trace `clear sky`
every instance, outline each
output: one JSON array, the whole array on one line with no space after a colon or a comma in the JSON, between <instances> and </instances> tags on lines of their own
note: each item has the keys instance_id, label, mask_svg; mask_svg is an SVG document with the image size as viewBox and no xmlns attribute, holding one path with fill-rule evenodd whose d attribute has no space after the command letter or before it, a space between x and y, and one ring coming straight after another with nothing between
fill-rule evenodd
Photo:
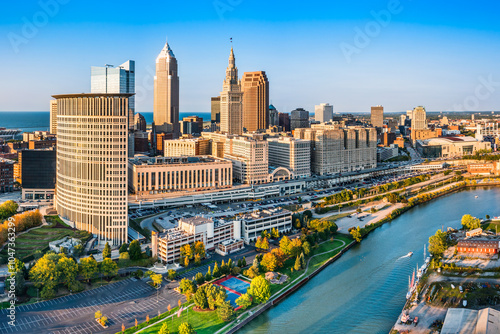
<instances>
[{"instance_id":1,"label":"clear sky","mask_svg":"<svg viewBox=\"0 0 500 334\"><path fill-rule=\"evenodd\" d=\"M229 38L233 37L237 68L241 77L244 71L266 70L270 85L270 99L279 111L288 112L299 106L313 111L315 103L331 103L336 112L369 111L372 105L383 105L386 112L403 111L422 104L430 111L455 110L500 110L500 22L498 15L500 4L496 1L433 1L421 0L295 1L247 0L163 1L26 0L3 2L0 17L0 111L46 111L52 94L90 92L90 66L118 65L129 59L136 60L136 110L140 112L153 110L153 81L155 60L167 37L179 63L181 112L210 112L210 96L217 96L222 88L230 47Z\"/></svg>"}]
</instances>

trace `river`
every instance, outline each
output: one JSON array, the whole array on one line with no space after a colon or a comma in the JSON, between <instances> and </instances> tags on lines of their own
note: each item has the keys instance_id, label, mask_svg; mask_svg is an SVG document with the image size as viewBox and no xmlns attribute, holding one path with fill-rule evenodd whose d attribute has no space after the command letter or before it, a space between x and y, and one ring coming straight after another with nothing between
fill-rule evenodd
<instances>
[{"instance_id":1,"label":"river","mask_svg":"<svg viewBox=\"0 0 500 334\"><path fill-rule=\"evenodd\" d=\"M352 248L337 261L329 266L296 292L276 306L259 316L237 333L278 333L282 334L303 333L352 333L361 334L388 333L402 310L404 305L409 277L416 266L423 263L424 245L435 231L443 226L459 228L462 215L467 214L483 218L487 214L494 216L500 215L497 205L500 201L500 188L479 188L453 193L413 208L391 222L375 230L359 244ZM414 253L412 257L404 257L410 250Z\"/></svg>"}]
</instances>

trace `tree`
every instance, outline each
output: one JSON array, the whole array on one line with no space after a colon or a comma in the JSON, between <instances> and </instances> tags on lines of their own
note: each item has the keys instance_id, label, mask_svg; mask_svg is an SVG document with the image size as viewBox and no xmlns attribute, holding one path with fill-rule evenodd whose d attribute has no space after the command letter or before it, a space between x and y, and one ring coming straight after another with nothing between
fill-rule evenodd
<instances>
[{"instance_id":1,"label":"tree","mask_svg":"<svg viewBox=\"0 0 500 334\"><path fill-rule=\"evenodd\" d=\"M489 217L491 216L487 215L485 216L486 220L489 220L491 218Z\"/></svg>"},{"instance_id":2,"label":"tree","mask_svg":"<svg viewBox=\"0 0 500 334\"><path fill-rule=\"evenodd\" d=\"M130 243L128 252L132 260L137 260L141 258L142 256L142 251L139 242L136 240L134 240Z\"/></svg>"},{"instance_id":3,"label":"tree","mask_svg":"<svg viewBox=\"0 0 500 334\"><path fill-rule=\"evenodd\" d=\"M261 236L263 239L266 238L268 239L271 238L271 234L268 232L270 231L264 230L261 232Z\"/></svg>"},{"instance_id":4,"label":"tree","mask_svg":"<svg viewBox=\"0 0 500 334\"><path fill-rule=\"evenodd\" d=\"M110 246L108 242L106 242L104 249L102 253L103 259L110 258L111 258L111 250Z\"/></svg>"},{"instance_id":5,"label":"tree","mask_svg":"<svg viewBox=\"0 0 500 334\"><path fill-rule=\"evenodd\" d=\"M126 251L119 254L119 260L130 260L130 256L128 252Z\"/></svg>"},{"instance_id":6,"label":"tree","mask_svg":"<svg viewBox=\"0 0 500 334\"><path fill-rule=\"evenodd\" d=\"M70 289L70 287L76 280L76 279L78 272L78 266L76 262L71 258L68 258L64 256L62 256L59 260L56 267L59 272L64 284L65 285Z\"/></svg>"},{"instance_id":7,"label":"tree","mask_svg":"<svg viewBox=\"0 0 500 334\"><path fill-rule=\"evenodd\" d=\"M200 255L199 254L195 254L194 259L195 266L196 265L200 265L201 261Z\"/></svg>"},{"instance_id":8,"label":"tree","mask_svg":"<svg viewBox=\"0 0 500 334\"><path fill-rule=\"evenodd\" d=\"M257 276L259 275L259 269L253 266L248 269L244 271L244 275L252 279Z\"/></svg>"},{"instance_id":9,"label":"tree","mask_svg":"<svg viewBox=\"0 0 500 334\"><path fill-rule=\"evenodd\" d=\"M301 269L301 265L300 256L297 256L295 261L294 268L295 271L299 271Z\"/></svg>"},{"instance_id":10,"label":"tree","mask_svg":"<svg viewBox=\"0 0 500 334\"><path fill-rule=\"evenodd\" d=\"M447 248L446 237L446 233L442 232L439 228L439 230L437 230L435 235L430 237L429 240L429 252L435 256L441 256Z\"/></svg>"},{"instance_id":11,"label":"tree","mask_svg":"<svg viewBox=\"0 0 500 334\"><path fill-rule=\"evenodd\" d=\"M237 298L235 302L239 306L244 310L248 308L252 304L252 300L251 296L247 293L246 293Z\"/></svg>"},{"instance_id":12,"label":"tree","mask_svg":"<svg viewBox=\"0 0 500 334\"><path fill-rule=\"evenodd\" d=\"M234 318L235 314L234 308L231 305L229 301L224 301L217 309L217 313L219 317L219 319L225 322L229 322L230 321Z\"/></svg>"},{"instance_id":13,"label":"tree","mask_svg":"<svg viewBox=\"0 0 500 334\"><path fill-rule=\"evenodd\" d=\"M302 269L305 269L306 267L306 265L304 253L301 253L300 256L300 261Z\"/></svg>"},{"instance_id":14,"label":"tree","mask_svg":"<svg viewBox=\"0 0 500 334\"><path fill-rule=\"evenodd\" d=\"M24 276L27 272L27 270L25 265L24 262L23 262L17 258L15 258L13 263L9 262L8 266L8 270L9 274L10 274L21 272Z\"/></svg>"},{"instance_id":15,"label":"tree","mask_svg":"<svg viewBox=\"0 0 500 334\"><path fill-rule=\"evenodd\" d=\"M261 264L266 270L267 271L274 271L277 267L277 259L275 255L271 252L264 254Z\"/></svg>"},{"instance_id":16,"label":"tree","mask_svg":"<svg viewBox=\"0 0 500 334\"><path fill-rule=\"evenodd\" d=\"M192 280L186 279L182 279L180 283L180 287L181 293L185 295L188 300L190 300L191 296L196 292L196 287Z\"/></svg>"},{"instance_id":17,"label":"tree","mask_svg":"<svg viewBox=\"0 0 500 334\"><path fill-rule=\"evenodd\" d=\"M189 262L190 262L188 257L185 257L184 260L184 264L183 262L184 267L188 267L189 266Z\"/></svg>"},{"instance_id":18,"label":"tree","mask_svg":"<svg viewBox=\"0 0 500 334\"><path fill-rule=\"evenodd\" d=\"M161 285L163 280L163 276L160 274L152 274L154 275L150 275L150 277L155 285L157 287Z\"/></svg>"},{"instance_id":19,"label":"tree","mask_svg":"<svg viewBox=\"0 0 500 334\"><path fill-rule=\"evenodd\" d=\"M200 285L204 283L205 279L204 275L200 272L199 272L195 275L195 279L198 285Z\"/></svg>"},{"instance_id":20,"label":"tree","mask_svg":"<svg viewBox=\"0 0 500 334\"><path fill-rule=\"evenodd\" d=\"M306 242L303 242L302 247L304 253L307 257L310 254L311 250L311 246L309 242L308 241L304 241Z\"/></svg>"},{"instance_id":21,"label":"tree","mask_svg":"<svg viewBox=\"0 0 500 334\"><path fill-rule=\"evenodd\" d=\"M121 253L128 252L128 243L124 243L120 246L119 251L120 255Z\"/></svg>"},{"instance_id":22,"label":"tree","mask_svg":"<svg viewBox=\"0 0 500 334\"><path fill-rule=\"evenodd\" d=\"M253 261L252 266L253 267L257 269L259 268L259 261L257 257L255 257Z\"/></svg>"},{"instance_id":23,"label":"tree","mask_svg":"<svg viewBox=\"0 0 500 334\"><path fill-rule=\"evenodd\" d=\"M358 226L355 228L353 227L349 229L349 231L354 240L358 241L356 242L361 242L362 237L361 234L360 227Z\"/></svg>"},{"instance_id":24,"label":"tree","mask_svg":"<svg viewBox=\"0 0 500 334\"><path fill-rule=\"evenodd\" d=\"M302 241L299 239L301 238L296 238L292 240L289 247L290 248L290 252L289 254L293 257L301 253L302 251Z\"/></svg>"},{"instance_id":25,"label":"tree","mask_svg":"<svg viewBox=\"0 0 500 334\"><path fill-rule=\"evenodd\" d=\"M178 333L181 334L194 334L196 333L193 328L189 323L185 322L184 323L180 323L182 324L178 327Z\"/></svg>"},{"instance_id":26,"label":"tree","mask_svg":"<svg viewBox=\"0 0 500 334\"><path fill-rule=\"evenodd\" d=\"M279 237L279 231L275 228L273 228L271 232L271 237L274 239L278 239Z\"/></svg>"},{"instance_id":27,"label":"tree","mask_svg":"<svg viewBox=\"0 0 500 334\"><path fill-rule=\"evenodd\" d=\"M193 296L193 301L196 306L200 309L204 310L208 308L208 302L207 297L205 293L205 289L200 287Z\"/></svg>"},{"instance_id":28,"label":"tree","mask_svg":"<svg viewBox=\"0 0 500 334\"><path fill-rule=\"evenodd\" d=\"M246 266L247 264L246 259L244 256L241 260L241 264L240 267L242 267L242 268Z\"/></svg>"},{"instance_id":29,"label":"tree","mask_svg":"<svg viewBox=\"0 0 500 334\"><path fill-rule=\"evenodd\" d=\"M207 281L207 282L212 280L211 269L211 267L209 266L206 274L205 275L205 281Z\"/></svg>"},{"instance_id":30,"label":"tree","mask_svg":"<svg viewBox=\"0 0 500 334\"><path fill-rule=\"evenodd\" d=\"M190 245L188 243L180 248L180 252L181 256L182 256L190 260L194 256L194 252Z\"/></svg>"},{"instance_id":31,"label":"tree","mask_svg":"<svg viewBox=\"0 0 500 334\"><path fill-rule=\"evenodd\" d=\"M463 216L461 220L462 226L468 230L472 230L480 227L480 219L474 217L469 214L467 214Z\"/></svg>"},{"instance_id":32,"label":"tree","mask_svg":"<svg viewBox=\"0 0 500 334\"><path fill-rule=\"evenodd\" d=\"M291 241L290 240L287 236L283 236L280 241L279 244L280 249L285 253L283 254L290 255L290 245Z\"/></svg>"},{"instance_id":33,"label":"tree","mask_svg":"<svg viewBox=\"0 0 500 334\"><path fill-rule=\"evenodd\" d=\"M221 276L220 271L218 265L217 261L216 263L215 261L213 272L213 277L216 278L220 277Z\"/></svg>"},{"instance_id":34,"label":"tree","mask_svg":"<svg viewBox=\"0 0 500 334\"><path fill-rule=\"evenodd\" d=\"M109 278L117 275L118 271L118 265L113 261L109 258L105 258L102 263L101 261L100 267L100 271L105 277Z\"/></svg>"},{"instance_id":35,"label":"tree","mask_svg":"<svg viewBox=\"0 0 500 334\"><path fill-rule=\"evenodd\" d=\"M81 275L90 283L90 280L95 277L98 271L98 264L96 260L92 257L88 257L80 259L79 270Z\"/></svg>"},{"instance_id":36,"label":"tree","mask_svg":"<svg viewBox=\"0 0 500 334\"><path fill-rule=\"evenodd\" d=\"M199 255L200 258L205 258L206 254L205 253L205 246L203 242L201 241L197 241L194 245L194 253L198 255Z\"/></svg>"},{"instance_id":37,"label":"tree","mask_svg":"<svg viewBox=\"0 0 500 334\"><path fill-rule=\"evenodd\" d=\"M170 332L168 328L167 327L167 322L164 322L162 325L162 326L159 331L158 334L170 334Z\"/></svg>"},{"instance_id":38,"label":"tree","mask_svg":"<svg viewBox=\"0 0 500 334\"><path fill-rule=\"evenodd\" d=\"M264 250L268 250L269 248L269 243L268 238L263 238L262 240L259 248L263 249Z\"/></svg>"},{"instance_id":39,"label":"tree","mask_svg":"<svg viewBox=\"0 0 500 334\"><path fill-rule=\"evenodd\" d=\"M12 200L9 200L0 205L0 220L4 220L16 214L18 208L18 204Z\"/></svg>"},{"instance_id":40,"label":"tree","mask_svg":"<svg viewBox=\"0 0 500 334\"><path fill-rule=\"evenodd\" d=\"M177 272L175 270L171 269L170 270L169 268L168 273L167 275L169 280L174 280L177 276Z\"/></svg>"},{"instance_id":41,"label":"tree","mask_svg":"<svg viewBox=\"0 0 500 334\"><path fill-rule=\"evenodd\" d=\"M250 287L247 292L248 293L255 298L256 302L260 303L264 303L265 302L269 299L271 295L270 284L265 278L261 276L256 276L258 277L253 278L251 282Z\"/></svg>"},{"instance_id":42,"label":"tree","mask_svg":"<svg viewBox=\"0 0 500 334\"><path fill-rule=\"evenodd\" d=\"M84 251L84 249L83 245L79 243L73 247L73 256L78 257L82 255Z\"/></svg>"},{"instance_id":43,"label":"tree","mask_svg":"<svg viewBox=\"0 0 500 334\"><path fill-rule=\"evenodd\" d=\"M23 274L20 270L20 272L16 272L14 275L14 279L13 281L10 277L4 281L6 281L6 282L7 291L10 291L11 284L15 284L14 288L15 294L16 296L20 296L24 294L26 286L25 285L25 279Z\"/></svg>"},{"instance_id":44,"label":"tree","mask_svg":"<svg viewBox=\"0 0 500 334\"><path fill-rule=\"evenodd\" d=\"M95 319L99 319L103 316L101 311L99 310L95 312Z\"/></svg>"},{"instance_id":45,"label":"tree","mask_svg":"<svg viewBox=\"0 0 500 334\"><path fill-rule=\"evenodd\" d=\"M54 289L59 279L59 272L56 267L56 262L58 258L57 254L55 259L51 259L50 254L46 254L40 259L37 262L34 266L30 271L30 280L34 283L37 288L44 288L47 292Z\"/></svg>"}]
</instances>

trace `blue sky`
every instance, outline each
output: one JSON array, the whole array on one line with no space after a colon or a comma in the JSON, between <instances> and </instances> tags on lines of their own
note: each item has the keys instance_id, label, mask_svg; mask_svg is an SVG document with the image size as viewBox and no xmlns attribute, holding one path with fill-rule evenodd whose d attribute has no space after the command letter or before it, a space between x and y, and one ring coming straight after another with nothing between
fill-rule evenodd
<instances>
[{"instance_id":1,"label":"blue sky","mask_svg":"<svg viewBox=\"0 0 500 334\"><path fill-rule=\"evenodd\" d=\"M233 37L237 65L241 76L244 71L266 70L270 83L270 99L279 111L288 112L299 106L313 111L315 104L326 102L333 104L336 112L352 112L369 111L371 105L382 104L387 112L403 111L422 104L429 110L500 110L500 22L497 17L500 5L493 1L457 1L444 3L433 1L280 1L240 0L178 1L139 1L52 0L28 1L3 3L0 15L0 111L33 111L48 110L50 96L54 94L90 92L90 66L118 65L129 59L136 60L137 111L152 111L154 62L167 37L179 63L181 112L210 112L210 96L217 96L221 89L230 48L229 38Z\"/></svg>"}]
</instances>

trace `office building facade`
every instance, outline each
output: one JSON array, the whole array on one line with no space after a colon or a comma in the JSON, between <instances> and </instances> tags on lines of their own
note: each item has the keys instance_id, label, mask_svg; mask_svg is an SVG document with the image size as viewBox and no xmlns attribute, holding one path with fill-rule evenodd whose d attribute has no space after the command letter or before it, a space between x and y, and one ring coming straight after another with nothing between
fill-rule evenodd
<instances>
[{"instance_id":1,"label":"office building facade","mask_svg":"<svg viewBox=\"0 0 500 334\"><path fill-rule=\"evenodd\" d=\"M278 117L279 125L282 129L282 131L289 132L291 131L290 122L290 114L286 113L278 113Z\"/></svg>"},{"instance_id":2,"label":"office building facade","mask_svg":"<svg viewBox=\"0 0 500 334\"><path fill-rule=\"evenodd\" d=\"M243 92L243 126L248 132L252 132L263 129L267 129L269 125L269 83L265 71L258 71L256 72L245 72L241 80L241 88Z\"/></svg>"},{"instance_id":3,"label":"office building facade","mask_svg":"<svg viewBox=\"0 0 500 334\"><path fill-rule=\"evenodd\" d=\"M52 199L54 194L56 182L56 153L55 149L37 149L35 150L23 150L18 153L18 162L20 169L20 176L22 188L22 198L25 200L43 200Z\"/></svg>"},{"instance_id":4,"label":"office building facade","mask_svg":"<svg viewBox=\"0 0 500 334\"><path fill-rule=\"evenodd\" d=\"M372 126L381 128L384 124L384 110L383 106L378 105L380 106L371 107L371 122Z\"/></svg>"},{"instance_id":5,"label":"office building facade","mask_svg":"<svg viewBox=\"0 0 500 334\"><path fill-rule=\"evenodd\" d=\"M13 191L14 177L14 161L8 159L0 158L0 193L11 192Z\"/></svg>"},{"instance_id":6,"label":"office building facade","mask_svg":"<svg viewBox=\"0 0 500 334\"><path fill-rule=\"evenodd\" d=\"M315 121L322 123L331 121L333 118L333 106L328 104L329 103L323 103L315 106Z\"/></svg>"},{"instance_id":7,"label":"office building facade","mask_svg":"<svg viewBox=\"0 0 500 334\"><path fill-rule=\"evenodd\" d=\"M248 184L252 184L267 183L269 180L268 147L268 142L261 137L257 136L255 138L244 136L240 136L229 139L229 142L225 142L224 157L232 161L233 165L233 178L238 182Z\"/></svg>"},{"instance_id":8,"label":"office building facade","mask_svg":"<svg viewBox=\"0 0 500 334\"><path fill-rule=\"evenodd\" d=\"M279 122L278 113L277 109L272 105L270 105L269 108L269 126L279 126Z\"/></svg>"},{"instance_id":9,"label":"office building facade","mask_svg":"<svg viewBox=\"0 0 500 334\"><path fill-rule=\"evenodd\" d=\"M294 110L293 110L290 115L290 128L292 131L298 128L307 128L310 126L309 121L309 111L305 110L302 108L298 108Z\"/></svg>"},{"instance_id":10,"label":"office building facade","mask_svg":"<svg viewBox=\"0 0 500 334\"><path fill-rule=\"evenodd\" d=\"M243 94L238 78L238 70L235 64L235 58L233 48L231 48L229 59L229 64L226 70L226 76L223 85L223 89L220 95L220 130L225 133L242 135L243 129Z\"/></svg>"},{"instance_id":11,"label":"office building facade","mask_svg":"<svg viewBox=\"0 0 500 334\"><path fill-rule=\"evenodd\" d=\"M55 135L57 132L57 100L53 100L55 99L51 100L50 101L50 133Z\"/></svg>"},{"instance_id":12,"label":"office building facade","mask_svg":"<svg viewBox=\"0 0 500 334\"><path fill-rule=\"evenodd\" d=\"M201 138L190 138L192 139L187 139L165 140L163 145L164 147L164 156L167 157L196 156L199 155L211 155L211 147L209 139Z\"/></svg>"},{"instance_id":13,"label":"office building facade","mask_svg":"<svg viewBox=\"0 0 500 334\"><path fill-rule=\"evenodd\" d=\"M218 97L212 97L211 100L211 122L214 123L220 123L220 96L216 96Z\"/></svg>"},{"instance_id":14,"label":"office building facade","mask_svg":"<svg viewBox=\"0 0 500 334\"><path fill-rule=\"evenodd\" d=\"M279 137L277 138L268 138L267 140L269 148L269 166L286 168L292 172L294 178L303 178L311 176L311 146L309 141L295 138L293 137Z\"/></svg>"}]
</instances>

